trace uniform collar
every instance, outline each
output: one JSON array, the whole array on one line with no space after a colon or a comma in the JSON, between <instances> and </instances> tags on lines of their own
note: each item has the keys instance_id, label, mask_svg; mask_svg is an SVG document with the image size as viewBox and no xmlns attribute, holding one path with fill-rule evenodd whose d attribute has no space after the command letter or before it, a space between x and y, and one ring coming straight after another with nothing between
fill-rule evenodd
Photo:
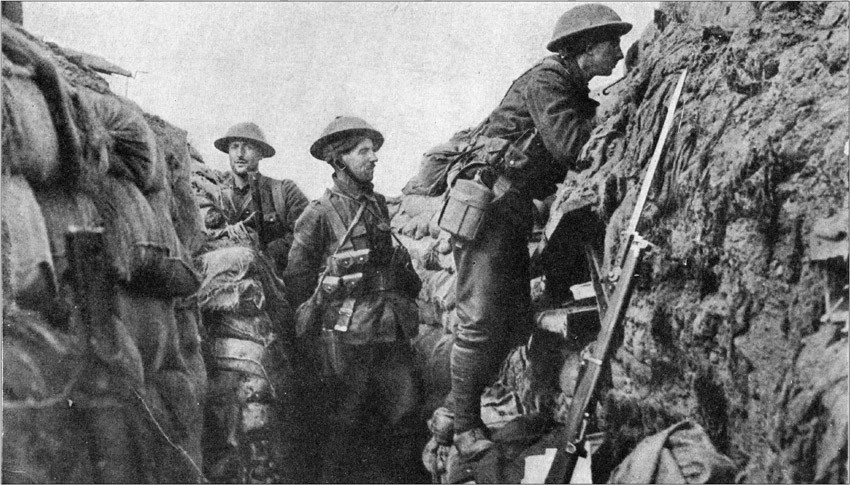
<instances>
[{"instance_id":1,"label":"uniform collar","mask_svg":"<svg viewBox=\"0 0 850 485\"><path fill-rule=\"evenodd\" d=\"M589 94L590 90L584 74L574 58L570 57L563 57L558 54L551 55L567 72L568 76L578 89Z\"/></svg>"},{"instance_id":2,"label":"uniform collar","mask_svg":"<svg viewBox=\"0 0 850 485\"><path fill-rule=\"evenodd\" d=\"M236 177L230 170L225 174L224 181L224 185L233 189L234 190L244 191L248 190L249 186L250 185L246 183L244 187L240 189L236 184ZM260 174L260 178L263 178L262 174Z\"/></svg>"}]
</instances>

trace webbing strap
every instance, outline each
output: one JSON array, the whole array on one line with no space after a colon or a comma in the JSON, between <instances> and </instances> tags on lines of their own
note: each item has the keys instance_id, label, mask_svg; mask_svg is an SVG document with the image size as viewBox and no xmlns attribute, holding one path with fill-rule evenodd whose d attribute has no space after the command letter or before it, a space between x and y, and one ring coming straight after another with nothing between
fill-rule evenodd
<instances>
[{"instance_id":1,"label":"webbing strap","mask_svg":"<svg viewBox=\"0 0 850 485\"><path fill-rule=\"evenodd\" d=\"M391 228L391 223L385 216L381 214L377 214L370 208L366 206L366 210L381 223L387 224L387 226ZM404 247L404 244L402 242L392 229L389 230L390 234L396 241L400 246ZM339 193L340 196L356 201L356 199L345 194ZM341 220L339 217L338 213L335 214L341 225ZM366 205L365 201L363 204ZM332 225L334 224L332 220ZM330 193L330 191L327 192Z\"/></svg>"},{"instance_id":2,"label":"webbing strap","mask_svg":"<svg viewBox=\"0 0 850 485\"><path fill-rule=\"evenodd\" d=\"M328 211L329 221L338 240L338 246L335 252L339 252L346 242L350 234L361 218L366 208L367 203L365 201L361 203L350 225L346 227L339 212L330 199L331 191L327 190L325 198L319 200L321 204L326 200L330 210Z\"/></svg>"},{"instance_id":3,"label":"webbing strap","mask_svg":"<svg viewBox=\"0 0 850 485\"><path fill-rule=\"evenodd\" d=\"M338 311L339 315L336 323L334 327L334 330L342 332L346 332L350 324L353 314L356 301L356 297L348 297L343 302Z\"/></svg>"},{"instance_id":4,"label":"webbing strap","mask_svg":"<svg viewBox=\"0 0 850 485\"><path fill-rule=\"evenodd\" d=\"M278 216L281 220L285 220L286 214L286 204L284 199L283 190L283 183L279 181L272 185L272 202L274 207L274 211L278 214Z\"/></svg>"}]
</instances>

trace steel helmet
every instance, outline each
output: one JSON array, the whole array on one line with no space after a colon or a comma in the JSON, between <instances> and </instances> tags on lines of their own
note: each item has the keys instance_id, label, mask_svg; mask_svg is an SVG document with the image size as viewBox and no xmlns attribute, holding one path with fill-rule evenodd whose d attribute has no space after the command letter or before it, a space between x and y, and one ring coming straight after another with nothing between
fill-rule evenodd
<instances>
[{"instance_id":1,"label":"steel helmet","mask_svg":"<svg viewBox=\"0 0 850 485\"><path fill-rule=\"evenodd\" d=\"M260 148L264 158L272 157L275 153L275 149L267 143L263 132L256 123L248 122L243 122L230 127L224 137L222 137L214 141L214 146L219 150L225 153L229 153L229 145L232 140L246 140L257 144Z\"/></svg>"},{"instance_id":2,"label":"steel helmet","mask_svg":"<svg viewBox=\"0 0 850 485\"><path fill-rule=\"evenodd\" d=\"M314 142L310 148L311 155L317 159L327 161L324 156L326 147L330 144L343 139L353 136L364 136L370 138L373 142L375 151L379 150L384 141L384 136L361 118L348 116L337 116L323 131L319 139Z\"/></svg>"},{"instance_id":3,"label":"steel helmet","mask_svg":"<svg viewBox=\"0 0 850 485\"><path fill-rule=\"evenodd\" d=\"M631 30L632 24L623 21L613 9L601 4L585 4L572 8L561 15L555 27L552 39L547 45L547 49L553 52L557 52L560 45L566 40L574 36L596 30L609 29L617 35L623 35Z\"/></svg>"}]
</instances>

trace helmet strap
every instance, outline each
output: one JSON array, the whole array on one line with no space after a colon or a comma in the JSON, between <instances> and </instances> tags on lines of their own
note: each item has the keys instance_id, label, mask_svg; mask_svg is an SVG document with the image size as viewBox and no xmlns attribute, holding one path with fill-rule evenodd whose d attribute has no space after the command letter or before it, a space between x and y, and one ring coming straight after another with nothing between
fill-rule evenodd
<instances>
[{"instance_id":1,"label":"helmet strap","mask_svg":"<svg viewBox=\"0 0 850 485\"><path fill-rule=\"evenodd\" d=\"M330 163L334 169L344 174L348 178L353 181L359 184L363 184L364 182L357 178L349 168L349 167L335 157Z\"/></svg>"}]
</instances>

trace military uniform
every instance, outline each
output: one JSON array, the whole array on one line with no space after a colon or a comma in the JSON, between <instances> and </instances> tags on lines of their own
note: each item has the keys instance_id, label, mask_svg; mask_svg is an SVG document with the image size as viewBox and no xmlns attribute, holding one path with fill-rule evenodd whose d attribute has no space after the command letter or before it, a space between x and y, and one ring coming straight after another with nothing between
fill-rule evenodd
<instances>
[{"instance_id":1,"label":"military uniform","mask_svg":"<svg viewBox=\"0 0 850 485\"><path fill-rule=\"evenodd\" d=\"M317 284L317 278L332 253L369 249L368 263L361 269L363 276L356 288L345 294L323 294L322 326L326 336L331 335L337 340L336 374L324 376L325 392L321 396L328 421L324 429L331 430L325 441L323 482L398 482L410 477L410 468L418 463L417 429L422 427L415 414L419 397L419 380L414 369L413 352L409 340L418 331L418 310L414 299L421 285L406 252L394 249L385 197L372 191L372 183L359 183L334 175L334 185L320 199L311 203L296 223L294 241L289 256L289 267L283 276L295 306L310 298ZM338 248L342 233L351 226L362 203L366 206L342 248Z\"/></svg>"},{"instance_id":2,"label":"military uniform","mask_svg":"<svg viewBox=\"0 0 850 485\"><path fill-rule=\"evenodd\" d=\"M274 262L279 273L283 271L287 264L287 256L292 243L295 222L309 202L307 198L294 182L286 179L278 180L260 175L259 182L264 218L265 235L266 253ZM247 184L243 188L236 187L233 173L228 173L222 186L220 200L215 202L215 207L219 208L226 224L233 224L247 220L253 212L253 199L250 188ZM257 228L256 224L252 223L250 227Z\"/></svg>"},{"instance_id":3,"label":"military uniform","mask_svg":"<svg viewBox=\"0 0 850 485\"><path fill-rule=\"evenodd\" d=\"M453 386L447 404L455 410L455 432L459 433L480 427L480 395L500 363L512 346L523 342L531 333L528 242L534 218L533 199L542 199L552 194L574 164L582 147L588 141L597 103L589 98L589 89L575 61L554 55L546 58L515 81L500 104L476 131L485 136L518 143L536 130L538 134L527 150L528 162L520 169L500 174L508 184L501 184L495 200L487 207L480 235L473 241L456 241L453 252L457 269L456 339L452 353ZM469 171L463 177L474 177L474 171Z\"/></svg>"}]
</instances>

